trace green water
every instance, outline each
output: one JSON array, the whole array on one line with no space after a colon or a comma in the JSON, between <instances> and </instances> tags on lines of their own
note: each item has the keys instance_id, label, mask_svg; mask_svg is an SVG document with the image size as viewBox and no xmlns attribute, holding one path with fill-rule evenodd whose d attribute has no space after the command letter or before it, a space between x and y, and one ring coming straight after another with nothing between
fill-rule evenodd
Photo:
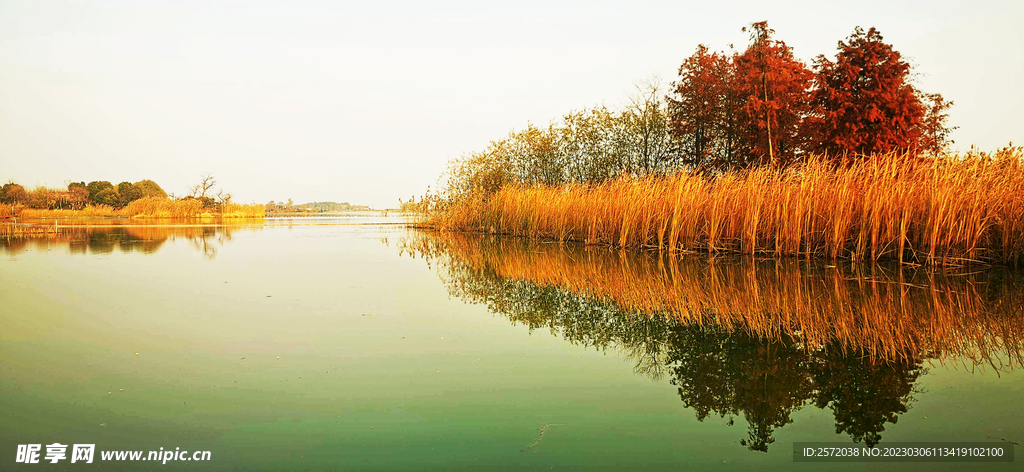
<instances>
[{"instance_id":1,"label":"green water","mask_svg":"<svg viewBox=\"0 0 1024 472\"><path fill-rule=\"evenodd\" d=\"M632 316L608 299L574 295L562 289L488 271L459 271L453 262L403 249L411 232L390 221L357 219L277 221L242 227L76 228L0 241L0 470L865 470L957 470L965 464L793 464L793 441L835 441L852 445L861 429L886 441L1024 441L1024 380L1010 350L988 353L1000 369L957 358L935 358L923 353L909 360L879 361L836 349L813 353L786 339L764 339L749 333ZM18 444L97 444L94 463L15 464ZM100 460L100 450L158 450L211 451L211 461L156 463ZM1024 452L1016 446L1016 463L966 464L973 470L1020 470ZM1000 277L1000 293L1019 291L1013 274Z\"/></svg>"}]
</instances>

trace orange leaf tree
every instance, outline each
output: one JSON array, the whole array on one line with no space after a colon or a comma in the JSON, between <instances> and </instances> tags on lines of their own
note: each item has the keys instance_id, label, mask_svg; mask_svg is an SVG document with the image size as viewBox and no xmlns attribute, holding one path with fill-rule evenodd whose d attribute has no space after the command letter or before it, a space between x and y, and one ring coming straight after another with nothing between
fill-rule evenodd
<instances>
[{"instance_id":1,"label":"orange leaf tree","mask_svg":"<svg viewBox=\"0 0 1024 472\"><path fill-rule=\"evenodd\" d=\"M739 151L736 133L736 114L739 104L739 98L734 91L735 71L730 57L720 52L710 52L706 46L700 44L695 53L684 61L679 70L679 80L673 83L673 95L667 98L670 115L669 123L670 134L676 143L676 151L682 164L698 167L722 168L734 162Z\"/></svg>"},{"instance_id":2,"label":"orange leaf tree","mask_svg":"<svg viewBox=\"0 0 1024 472\"><path fill-rule=\"evenodd\" d=\"M828 153L837 160L847 160L857 155L912 150L922 141L922 122L928 110L921 100L918 91L908 82L911 67L891 45L882 42L882 37L874 27L865 32L859 26L846 41L840 41L835 62L822 55L815 61L816 74L815 78L814 115L810 121L816 151Z\"/></svg>"},{"instance_id":3,"label":"orange leaf tree","mask_svg":"<svg viewBox=\"0 0 1024 472\"><path fill-rule=\"evenodd\" d=\"M805 137L801 132L804 118L809 113L813 74L803 63L795 58L791 49L784 42L772 39L773 30L769 29L766 21L751 24L751 42L743 54L734 57L737 80L735 84L737 94L742 97L743 106L739 109L738 118L741 142L745 144L745 165L757 164L786 165L795 161L803 153Z\"/></svg>"},{"instance_id":4,"label":"orange leaf tree","mask_svg":"<svg viewBox=\"0 0 1024 472\"><path fill-rule=\"evenodd\" d=\"M680 67L678 81L673 84L673 96L668 97L671 133L676 143L676 150L685 164L722 169L748 167L754 165L785 165L795 161L805 152L806 136L802 134L804 118L809 114L813 73L793 55L791 48L783 42L772 39L773 30L769 29L766 22L758 22L751 25L751 42L742 54L710 53L703 44Z\"/></svg>"}]
</instances>

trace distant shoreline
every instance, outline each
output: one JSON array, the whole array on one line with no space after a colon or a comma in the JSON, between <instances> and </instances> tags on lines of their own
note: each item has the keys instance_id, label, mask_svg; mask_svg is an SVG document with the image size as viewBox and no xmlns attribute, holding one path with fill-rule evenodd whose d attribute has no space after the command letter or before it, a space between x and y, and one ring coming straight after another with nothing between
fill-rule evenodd
<instances>
[{"instance_id":1,"label":"distant shoreline","mask_svg":"<svg viewBox=\"0 0 1024 472\"><path fill-rule=\"evenodd\" d=\"M263 216L257 217L251 216L241 217L207 213L191 216L182 217L168 216L109 214L105 213L95 214L78 210L49 210L28 216L20 215L0 215L0 221L9 222L19 220L27 221L54 220L106 219L117 220L181 219L236 219L245 218L252 219L275 218L305 218L328 217L384 217L391 216L412 215L413 213L396 210L368 210L321 212L268 212Z\"/></svg>"},{"instance_id":2,"label":"distant shoreline","mask_svg":"<svg viewBox=\"0 0 1024 472\"><path fill-rule=\"evenodd\" d=\"M334 211L330 212L302 211L295 212L281 211L268 211L265 217L306 217L329 216L380 216L390 211L386 210L355 210L353 211Z\"/></svg>"},{"instance_id":3,"label":"distant shoreline","mask_svg":"<svg viewBox=\"0 0 1024 472\"><path fill-rule=\"evenodd\" d=\"M340 216L351 217L378 217L394 215L406 215L411 213L394 210L357 210L355 211L316 212L267 212L266 218L285 217L336 217Z\"/></svg>"}]
</instances>

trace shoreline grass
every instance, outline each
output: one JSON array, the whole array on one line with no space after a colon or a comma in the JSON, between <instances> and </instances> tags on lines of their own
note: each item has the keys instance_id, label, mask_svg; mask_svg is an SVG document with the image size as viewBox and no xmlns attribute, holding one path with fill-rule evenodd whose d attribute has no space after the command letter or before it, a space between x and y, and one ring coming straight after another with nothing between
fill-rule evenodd
<instances>
[{"instance_id":1,"label":"shoreline grass","mask_svg":"<svg viewBox=\"0 0 1024 472\"><path fill-rule=\"evenodd\" d=\"M1019 265L1024 257L1024 160L1018 148L994 155L950 156L927 161L892 154L866 158L847 167L835 167L822 158L810 158L806 163L783 169L759 168L715 174L685 173L643 178L624 177L594 185L540 186L506 185L490 195L479 191L434 204L419 224L438 230L482 232L628 248L647 248L671 252L702 251L876 261L889 259L901 262L940 266L992 263Z\"/></svg>"}]
</instances>

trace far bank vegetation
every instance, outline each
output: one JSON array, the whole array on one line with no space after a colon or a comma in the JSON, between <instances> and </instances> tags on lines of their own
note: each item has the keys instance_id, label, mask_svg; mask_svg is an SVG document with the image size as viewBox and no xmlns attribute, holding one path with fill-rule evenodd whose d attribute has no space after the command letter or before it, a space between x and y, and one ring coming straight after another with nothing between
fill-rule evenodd
<instances>
[{"instance_id":1,"label":"far bank vegetation","mask_svg":"<svg viewBox=\"0 0 1024 472\"><path fill-rule=\"evenodd\" d=\"M232 202L232 195L223 191L213 192L217 181L210 175L204 175L198 184L189 188L189 194L179 198L168 194L154 181L122 182L115 186L108 181L72 182L65 188L39 187L29 190L14 182L10 182L0 187L0 217L44 218L93 217L176 218L222 217L243 218L263 218L265 208L259 204L239 204Z\"/></svg>"},{"instance_id":2,"label":"far bank vegetation","mask_svg":"<svg viewBox=\"0 0 1024 472\"><path fill-rule=\"evenodd\" d=\"M368 212L373 210L368 205L354 205L347 202L335 202L331 201L315 202L300 204L296 204L289 198L287 202L280 201L276 202L272 200L265 204L266 212L268 216L302 216L320 214L335 214L355 212Z\"/></svg>"}]
</instances>

